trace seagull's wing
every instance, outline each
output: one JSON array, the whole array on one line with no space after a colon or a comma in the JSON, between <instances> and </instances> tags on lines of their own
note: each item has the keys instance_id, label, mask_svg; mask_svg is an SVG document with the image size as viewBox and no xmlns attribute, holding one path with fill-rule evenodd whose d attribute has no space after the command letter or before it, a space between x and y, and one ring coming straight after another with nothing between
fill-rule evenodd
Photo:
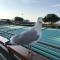
<instances>
[{"instance_id":1,"label":"seagull's wing","mask_svg":"<svg viewBox=\"0 0 60 60\"><path fill-rule=\"evenodd\" d=\"M38 39L38 36L36 31L32 30L28 31L22 34L14 36L11 40L12 40L11 43L18 44L22 44L20 45L26 44L26 45Z\"/></svg>"}]
</instances>

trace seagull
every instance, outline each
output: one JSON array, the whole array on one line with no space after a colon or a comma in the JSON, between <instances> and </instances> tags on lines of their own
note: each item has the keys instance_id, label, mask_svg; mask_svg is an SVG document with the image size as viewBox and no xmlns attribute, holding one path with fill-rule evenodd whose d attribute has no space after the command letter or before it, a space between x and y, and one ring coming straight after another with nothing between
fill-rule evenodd
<instances>
[{"instance_id":1,"label":"seagull","mask_svg":"<svg viewBox=\"0 0 60 60\"><path fill-rule=\"evenodd\" d=\"M20 45L28 45L32 43L37 41L39 37L41 39L42 32L41 34L42 30L42 17L38 17L37 21L34 26L30 29L23 32L17 35L17 34L11 37L10 42L11 44Z\"/></svg>"},{"instance_id":2,"label":"seagull","mask_svg":"<svg viewBox=\"0 0 60 60\"><path fill-rule=\"evenodd\" d=\"M42 17L39 17L37 20L37 21L34 26L30 29L23 32L17 35L17 34L11 37L10 42L10 44L19 45L23 45L21 46L27 45L29 49L28 54L28 58L29 56L30 60L32 60L32 47L31 49L32 45L33 44L39 41L40 38L41 40L42 30Z\"/></svg>"}]
</instances>

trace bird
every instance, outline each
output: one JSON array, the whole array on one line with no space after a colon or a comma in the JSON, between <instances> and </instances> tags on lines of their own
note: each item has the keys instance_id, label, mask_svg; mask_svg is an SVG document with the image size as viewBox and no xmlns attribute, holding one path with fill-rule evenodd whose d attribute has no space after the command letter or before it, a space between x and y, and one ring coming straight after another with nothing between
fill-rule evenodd
<instances>
[{"instance_id":1,"label":"bird","mask_svg":"<svg viewBox=\"0 0 60 60\"><path fill-rule=\"evenodd\" d=\"M32 43L37 41L39 37L41 40L42 30L42 17L38 17L37 21L33 27L32 28L25 31L19 34L17 34L13 36L10 38L10 42L11 44L20 45L28 45Z\"/></svg>"},{"instance_id":2,"label":"bird","mask_svg":"<svg viewBox=\"0 0 60 60\"><path fill-rule=\"evenodd\" d=\"M29 51L28 52L28 56L30 59L31 60L32 60L32 44L33 44L39 41L40 38L41 40L42 30L42 17L38 17L37 21L34 26L30 29L27 30L19 34L17 34L11 37L10 40L10 44L19 45L24 45L22 46L27 45L28 45Z\"/></svg>"}]
</instances>

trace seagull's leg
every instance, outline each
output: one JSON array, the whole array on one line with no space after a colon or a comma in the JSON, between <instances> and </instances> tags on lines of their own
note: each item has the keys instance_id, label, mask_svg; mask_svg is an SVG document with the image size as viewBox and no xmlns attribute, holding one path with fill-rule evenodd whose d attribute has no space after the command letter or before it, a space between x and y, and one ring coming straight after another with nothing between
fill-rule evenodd
<instances>
[{"instance_id":1,"label":"seagull's leg","mask_svg":"<svg viewBox=\"0 0 60 60\"><path fill-rule=\"evenodd\" d=\"M32 53L32 44L34 44L38 42L39 41L35 41L33 42L28 45L29 49L28 56L30 59L31 60L32 60L33 56L31 56L35 54Z\"/></svg>"},{"instance_id":2,"label":"seagull's leg","mask_svg":"<svg viewBox=\"0 0 60 60\"><path fill-rule=\"evenodd\" d=\"M32 60L32 50L31 46L32 48L31 44L28 45L29 49L28 56L30 59L31 60Z\"/></svg>"},{"instance_id":3,"label":"seagull's leg","mask_svg":"<svg viewBox=\"0 0 60 60\"><path fill-rule=\"evenodd\" d=\"M38 40L36 41L35 41L29 44L28 47L29 47L28 56L30 59L31 60L32 60L33 56L31 56L35 54L32 53L32 44L34 44L40 41Z\"/></svg>"}]
</instances>

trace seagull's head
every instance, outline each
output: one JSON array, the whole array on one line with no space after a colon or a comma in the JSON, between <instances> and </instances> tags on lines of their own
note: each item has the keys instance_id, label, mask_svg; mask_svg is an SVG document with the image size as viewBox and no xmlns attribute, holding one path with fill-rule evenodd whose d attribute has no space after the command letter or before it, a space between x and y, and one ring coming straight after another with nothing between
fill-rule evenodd
<instances>
[{"instance_id":1,"label":"seagull's head","mask_svg":"<svg viewBox=\"0 0 60 60\"><path fill-rule=\"evenodd\" d=\"M42 17L38 17L37 22L35 24L34 28L37 32L38 35L41 36L42 24Z\"/></svg>"},{"instance_id":2,"label":"seagull's head","mask_svg":"<svg viewBox=\"0 0 60 60\"><path fill-rule=\"evenodd\" d=\"M35 25L36 27L40 28L42 25L42 17L38 17L37 21Z\"/></svg>"},{"instance_id":3,"label":"seagull's head","mask_svg":"<svg viewBox=\"0 0 60 60\"><path fill-rule=\"evenodd\" d=\"M34 27L37 32L39 33L41 31L42 27L42 17L38 17L36 24L35 22L35 27Z\"/></svg>"},{"instance_id":4,"label":"seagull's head","mask_svg":"<svg viewBox=\"0 0 60 60\"><path fill-rule=\"evenodd\" d=\"M43 23L42 22L42 17L38 17L37 22L39 24Z\"/></svg>"}]
</instances>

